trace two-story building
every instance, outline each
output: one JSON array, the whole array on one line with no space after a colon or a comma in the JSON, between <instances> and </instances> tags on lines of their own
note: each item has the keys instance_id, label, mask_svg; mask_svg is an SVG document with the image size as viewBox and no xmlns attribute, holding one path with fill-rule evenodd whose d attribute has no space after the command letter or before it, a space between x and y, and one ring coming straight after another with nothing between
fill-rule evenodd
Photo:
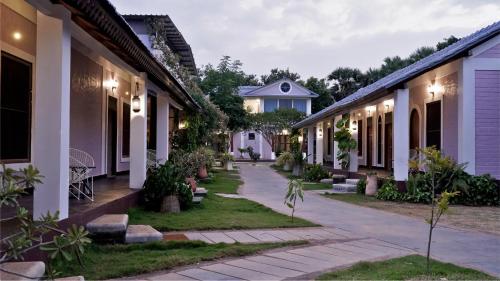
<instances>
[{"instance_id":1,"label":"two-story building","mask_svg":"<svg viewBox=\"0 0 500 281\"><path fill-rule=\"evenodd\" d=\"M238 93L244 100L244 106L247 111L251 113L270 112L283 108L292 109L305 113L308 117L311 113L311 99L317 97L317 94L294 82L289 79L282 79L266 86L243 86L239 87ZM290 148L290 142L288 132L283 132L283 134L276 137L275 151L273 151L272 145L259 133L252 130L248 131L237 132L232 135L231 146L231 151L236 158L249 158L248 154L239 152L237 148L246 148L251 146L256 153L260 153L262 160L274 160L276 157L276 152L283 151L288 151Z\"/></svg>"}]
</instances>

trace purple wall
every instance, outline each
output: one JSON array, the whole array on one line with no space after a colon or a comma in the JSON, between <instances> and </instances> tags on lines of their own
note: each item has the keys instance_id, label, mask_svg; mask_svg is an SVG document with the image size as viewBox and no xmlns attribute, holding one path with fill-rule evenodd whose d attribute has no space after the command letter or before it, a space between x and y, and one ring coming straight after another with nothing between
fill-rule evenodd
<instances>
[{"instance_id":1,"label":"purple wall","mask_svg":"<svg viewBox=\"0 0 500 281\"><path fill-rule=\"evenodd\" d=\"M85 151L91 155L94 159L96 166L93 174L98 175L103 167L101 159L102 155L102 108L103 104L102 93L102 86L103 68L88 58L72 48L71 59L71 86L70 109L70 147Z\"/></svg>"},{"instance_id":2,"label":"purple wall","mask_svg":"<svg viewBox=\"0 0 500 281\"><path fill-rule=\"evenodd\" d=\"M476 171L476 175L488 173L500 180L500 177L500 96L500 71L475 70L475 145L476 149L475 153Z\"/></svg>"},{"instance_id":3,"label":"purple wall","mask_svg":"<svg viewBox=\"0 0 500 281\"><path fill-rule=\"evenodd\" d=\"M497 45L485 51L477 56L479 58L500 58L500 44L497 44Z\"/></svg>"}]
</instances>

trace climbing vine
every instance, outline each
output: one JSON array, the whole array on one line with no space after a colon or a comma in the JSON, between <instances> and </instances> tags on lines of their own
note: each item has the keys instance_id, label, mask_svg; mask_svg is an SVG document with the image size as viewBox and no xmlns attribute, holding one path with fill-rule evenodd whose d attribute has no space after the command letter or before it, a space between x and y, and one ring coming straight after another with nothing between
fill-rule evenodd
<instances>
[{"instance_id":1,"label":"climbing vine","mask_svg":"<svg viewBox=\"0 0 500 281\"><path fill-rule=\"evenodd\" d=\"M336 158L340 161L342 169L348 169L350 162L350 150L357 148L357 142L353 139L351 134L347 126L349 122L349 118L343 118L336 123L336 128L340 130L335 132L334 136L334 140L338 143L338 150Z\"/></svg>"}]
</instances>

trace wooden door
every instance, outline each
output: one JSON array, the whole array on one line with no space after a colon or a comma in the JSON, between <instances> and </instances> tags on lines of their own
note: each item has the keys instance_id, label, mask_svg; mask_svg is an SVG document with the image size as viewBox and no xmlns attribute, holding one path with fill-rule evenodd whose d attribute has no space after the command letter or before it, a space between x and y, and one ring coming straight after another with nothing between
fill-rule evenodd
<instances>
[{"instance_id":1,"label":"wooden door","mask_svg":"<svg viewBox=\"0 0 500 281\"><path fill-rule=\"evenodd\" d=\"M385 144L385 149L384 166L386 170L390 170L394 167L392 167L393 153L393 140L392 113L390 112L385 114L385 132L384 136Z\"/></svg>"},{"instance_id":2,"label":"wooden door","mask_svg":"<svg viewBox=\"0 0 500 281\"><path fill-rule=\"evenodd\" d=\"M373 126L372 117L368 117L367 120L367 147L366 152L367 162L367 167L372 167L373 163Z\"/></svg>"},{"instance_id":3,"label":"wooden door","mask_svg":"<svg viewBox=\"0 0 500 281\"><path fill-rule=\"evenodd\" d=\"M413 109L410 116L410 144L409 148L410 150L414 150L420 147L420 133L419 135L420 129L420 118L417 110Z\"/></svg>"}]
</instances>

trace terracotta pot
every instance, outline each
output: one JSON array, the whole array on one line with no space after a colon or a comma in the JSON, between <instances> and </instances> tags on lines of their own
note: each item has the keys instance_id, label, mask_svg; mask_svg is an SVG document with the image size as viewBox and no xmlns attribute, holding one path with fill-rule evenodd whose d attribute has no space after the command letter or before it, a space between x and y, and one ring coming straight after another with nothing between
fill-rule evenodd
<instances>
[{"instance_id":1,"label":"terracotta pot","mask_svg":"<svg viewBox=\"0 0 500 281\"><path fill-rule=\"evenodd\" d=\"M367 182L365 192L366 195L370 196L374 196L377 192L377 187L378 189L377 182L377 175L368 175L367 178Z\"/></svg>"},{"instance_id":2,"label":"terracotta pot","mask_svg":"<svg viewBox=\"0 0 500 281\"><path fill-rule=\"evenodd\" d=\"M224 162L224 169L227 171L233 170L233 161L226 161L228 162Z\"/></svg>"},{"instance_id":3,"label":"terracotta pot","mask_svg":"<svg viewBox=\"0 0 500 281\"><path fill-rule=\"evenodd\" d=\"M191 177L185 179L186 183L190 186L193 192L195 192L197 187L197 184L195 178Z\"/></svg>"},{"instance_id":4,"label":"terracotta pot","mask_svg":"<svg viewBox=\"0 0 500 281\"><path fill-rule=\"evenodd\" d=\"M172 213L179 213L180 211L180 204L177 196L175 195L169 195L171 196L166 196L163 198L160 210L161 212Z\"/></svg>"},{"instance_id":5,"label":"terracotta pot","mask_svg":"<svg viewBox=\"0 0 500 281\"><path fill-rule=\"evenodd\" d=\"M204 179L208 177L208 174L207 169L205 165L201 166L198 170L198 176L199 178Z\"/></svg>"}]
</instances>

